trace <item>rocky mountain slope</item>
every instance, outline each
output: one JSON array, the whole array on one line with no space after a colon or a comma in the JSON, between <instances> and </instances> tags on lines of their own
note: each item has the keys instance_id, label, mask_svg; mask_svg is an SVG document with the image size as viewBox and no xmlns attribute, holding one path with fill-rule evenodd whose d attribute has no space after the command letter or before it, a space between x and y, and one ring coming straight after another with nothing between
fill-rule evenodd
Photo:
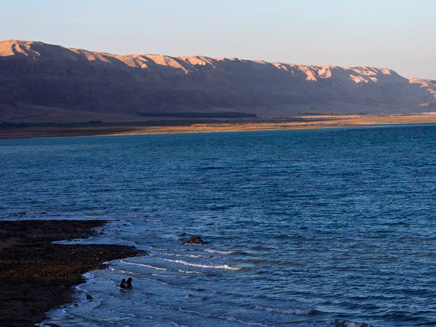
<instances>
[{"instance_id":1,"label":"rocky mountain slope","mask_svg":"<svg viewBox=\"0 0 436 327\"><path fill-rule=\"evenodd\" d=\"M290 116L302 113L344 112L375 113L404 113L436 111L436 81L404 78L391 70L383 68L323 66L309 66L223 58L215 59L201 56L181 57L172 57L160 55L119 55L68 48L37 42L9 40L0 42L0 122L61 122L99 120L106 121L129 121L149 119L149 117L178 116L234 117L254 114L259 117L276 116Z\"/></svg>"}]
</instances>

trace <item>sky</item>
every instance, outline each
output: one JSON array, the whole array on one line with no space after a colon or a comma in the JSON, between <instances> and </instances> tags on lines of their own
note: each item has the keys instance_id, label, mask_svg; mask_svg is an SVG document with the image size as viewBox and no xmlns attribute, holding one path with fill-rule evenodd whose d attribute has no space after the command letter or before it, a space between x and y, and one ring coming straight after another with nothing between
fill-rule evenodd
<instances>
[{"instance_id":1,"label":"sky","mask_svg":"<svg viewBox=\"0 0 436 327\"><path fill-rule=\"evenodd\" d=\"M30 41L37 41L69 47L118 54L160 54L172 56L202 55L215 58L223 57L309 65L365 66L389 68L403 76L436 80L436 0L212 0L0 0L0 40L14 39Z\"/></svg>"}]
</instances>

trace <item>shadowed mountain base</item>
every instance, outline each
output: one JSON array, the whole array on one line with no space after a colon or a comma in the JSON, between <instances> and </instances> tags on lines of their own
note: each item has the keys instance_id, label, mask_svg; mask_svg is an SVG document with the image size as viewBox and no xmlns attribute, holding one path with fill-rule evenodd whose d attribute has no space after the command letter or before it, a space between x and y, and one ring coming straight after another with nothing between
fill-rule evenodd
<instances>
[{"instance_id":1,"label":"shadowed mountain base","mask_svg":"<svg viewBox=\"0 0 436 327\"><path fill-rule=\"evenodd\" d=\"M303 113L323 113L336 112L376 114L406 114L422 112L436 111L436 81L402 77L391 69L371 67L343 67L327 65L299 65L288 63L273 63L233 58L212 58L201 56L175 57L148 54L132 55L120 55L68 48L32 41L6 40L0 42L0 123L72 123L96 121L109 122L134 122L159 117L200 118L242 118L294 117Z\"/></svg>"}]
</instances>

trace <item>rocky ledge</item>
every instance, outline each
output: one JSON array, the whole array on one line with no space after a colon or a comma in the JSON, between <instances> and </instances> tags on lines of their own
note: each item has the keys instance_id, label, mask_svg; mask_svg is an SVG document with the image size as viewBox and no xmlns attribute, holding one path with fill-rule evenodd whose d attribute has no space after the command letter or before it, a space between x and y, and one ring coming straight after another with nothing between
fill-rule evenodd
<instances>
[{"instance_id":1,"label":"rocky ledge","mask_svg":"<svg viewBox=\"0 0 436 327\"><path fill-rule=\"evenodd\" d=\"M144 253L134 248L126 246L97 244L73 245L53 244L52 241L67 240L90 237L95 232L94 228L103 226L106 221L36 220L29 220L25 221L0 221L0 290L0 326L31 326L45 319L45 312L69 302L74 291L73 286L84 282L82 275L89 271L105 268L104 262L139 255Z\"/></svg>"}]
</instances>

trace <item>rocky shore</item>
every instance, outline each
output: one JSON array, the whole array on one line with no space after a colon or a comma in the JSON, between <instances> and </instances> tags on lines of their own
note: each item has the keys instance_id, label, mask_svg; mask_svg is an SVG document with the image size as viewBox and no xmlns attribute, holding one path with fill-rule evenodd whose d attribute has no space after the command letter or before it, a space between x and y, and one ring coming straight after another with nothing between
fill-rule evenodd
<instances>
[{"instance_id":1,"label":"rocky shore","mask_svg":"<svg viewBox=\"0 0 436 327\"><path fill-rule=\"evenodd\" d=\"M69 302L73 293L73 286L84 282L82 274L93 270L105 268L104 262L138 255L144 253L129 246L96 244L78 245L53 244L52 241L67 240L90 237L95 232L94 228L103 226L106 221L36 220L28 220L26 221L0 221L0 326L31 326L45 319L45 312Z\"/></svg>"}]
</instances>

